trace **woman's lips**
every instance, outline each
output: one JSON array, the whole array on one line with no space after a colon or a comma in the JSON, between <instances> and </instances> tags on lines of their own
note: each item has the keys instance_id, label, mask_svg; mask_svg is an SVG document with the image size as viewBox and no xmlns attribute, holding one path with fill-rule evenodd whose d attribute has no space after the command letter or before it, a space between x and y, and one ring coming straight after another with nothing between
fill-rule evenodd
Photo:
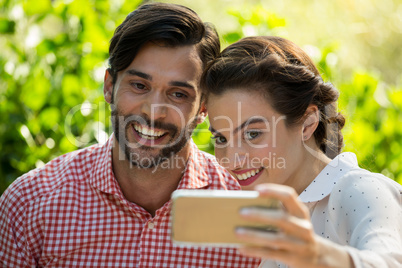
<instances>
[{"instance_id":1,"label":"woman's lips","mask_svg":"<svg viewBox=\"0 0 402 268\"><path fill-rule=\"evenodd\" d=\"M261 174L263 169L262 167L258 169L252 169L237 171L232 171L235 175L238 181L241 186L246 186L251 184L258 179L258 178Z\"/></svg>"}]
</instances>

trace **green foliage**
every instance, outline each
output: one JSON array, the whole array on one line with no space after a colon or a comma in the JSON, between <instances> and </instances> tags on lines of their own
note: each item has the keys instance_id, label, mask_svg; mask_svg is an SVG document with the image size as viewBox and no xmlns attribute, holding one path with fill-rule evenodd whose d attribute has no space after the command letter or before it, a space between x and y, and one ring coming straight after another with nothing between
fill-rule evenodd
<instances>
[{"instance_id":1,"label":"green foliage","mask_svg":"<svg viewBox=\"0 0 402 268\"><path fill-rule=\"evenodd\" d=\"M96 142L101 142L108 132L109 122L107 107L103 101L102 88L103 75L107 64L109 40L116 26L124 19L127 14L136 8L140 1L91 1L87 0L61 1L42 0L38 1L17 1L3 1L0 6L0 81L0 152L0 194L17 177L33 168L40 166L57 156Z\"/></svg>"},{"instance_id":2,"label":"green foliage","mask_svg":"<svg viewBox=\"0 0 402 268\"><path fill-rule=\"evenodd\" d=\"M102 88L103 76L107 63L109 41L116 26L142 1L104 0L42 0L38 1L16 0L0 0L0 160L0 195L8 185L20 175L47 162L57 156L105 140L105 136L110 134L110 114L108 106L103 99ZM337 71L337 50L339 46L335 40L330 40L319 48L309 45L313 57L326 79L332 81L341 89L340 110L348 115L345 136L346 150L354 151L364 167L376 172L381 172L402 183L402 146L401 142L402 130L398 124L402 119L402 89L395 86L389 86L378 76L366 71L355 71L352 77L341 77ZM228 8L228 13L234 20L235 28L221 33L224 46L248 35L281 35L286 37L287 20L282 15L273 13L260 5ZM193 138L201 149L213 153L213 147L208 129L208 121L196 128Z\"/></svg>"},{"instance_id":3,"label":"green foliage","mask_svg":"<svg viewBox=\"0 0 402 268\"><path fill-rule=\"evenodd\" d=\"M358 156L361 166L372 171L379 172L402 183L402 165L401 161L402 149L402 129L399 124L402 122L402 88L390 87L383 83L378 76L365 72L360 72L356 71L350 81L346 81L340 86L341 94L339 105L341 109L347 116L349 127L344 131L346 143L345 150L356 152Z\"/></svg>"},{"instance_id":4,"label":"green foliage","mask_svg":"<svg viewBox=\"0 0 402 268\"><path fill-rule=\"evenodd\" d=\"M242 8L229 8L227 13L235 18L238 24L236 30L221 34L223 35L223 44L230 44L236 41L245 36L254 35L273 35L277 34L282 27L286 26L286 20L269 11L265 9L260 5L250 7L245 6Z\"/></svg>"},{"instance_id":5,"label":"green foliage","mask_svg":"<svg viewBox=\"0 0 402 268\"><path fill-rule=\"evenodd\" d=\"M315 61L325 81L332 81L340 89L339 110L346 115L347 122L344 131L345 151L355 152L361 166L373 172L382 173L402 184L402 129L399 125L402 120L402 88L388 85L377 76L368 71L355 71L350 79L341 77L337 71L337 64L338 60L336 55L339 45L336 41L332 41L322 48L307 46L306 50ZM286 26L286 21L258 6L258 8L229 9L229 14L233 15L238 21L238 30L222 34L224 43L232 43L243 37L250 35L280 35L282 27ZM201 149L208 148L209 153L213 151L213 144L203 143L199 145Z\"/></svg>"}]
</instances>

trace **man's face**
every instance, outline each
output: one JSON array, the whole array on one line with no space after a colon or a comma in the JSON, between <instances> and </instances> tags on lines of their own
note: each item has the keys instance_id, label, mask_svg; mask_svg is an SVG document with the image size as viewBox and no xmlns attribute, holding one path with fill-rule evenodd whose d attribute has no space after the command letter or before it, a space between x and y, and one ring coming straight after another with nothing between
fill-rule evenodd
<instances>
[{"instance_id":1,"label":"man's face","mask_svg":"<svg viewBox=\"0 0 402 268\"><path fill-rule=\"evenodd\" d=\"M202 120L206 115L203 107L200 107L200 91L198 87L202 69L202 63L194 46L168 47L159 44L147 43L140 50L130 65L124 70L119 72L113 89L112 79L111 75L106 75L104 89L106 101L112 104L112 120L115 136L121 149L125 150L125 155L132 164L144 168L152 168L173 155L178 153L187 143L191 136L192 131ZM202 118L197 120L196 117L200 111Z\"/></svg>"}]
</instances>

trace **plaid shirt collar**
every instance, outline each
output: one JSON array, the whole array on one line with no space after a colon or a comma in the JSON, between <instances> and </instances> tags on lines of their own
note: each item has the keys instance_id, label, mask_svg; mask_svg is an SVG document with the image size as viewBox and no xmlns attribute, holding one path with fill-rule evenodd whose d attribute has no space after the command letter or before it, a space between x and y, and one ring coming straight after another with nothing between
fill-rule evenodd
<instances>
[{"instance_id":1,"label":"plaid shirt collar","mask_svg":"<svg viewBox=\"0 0 402 268\"><path fill-rule=\"evenodd\" d=\"M105 193L114 195L123 196L123 195L113 173L112 164L112 152L114 135L112 135L105 144L95 149L99 151L92 152L97 155L95 163L93 166L93 170L91 178L89 180L92 186L97 189Z\"/></svg>"}]
</instances>

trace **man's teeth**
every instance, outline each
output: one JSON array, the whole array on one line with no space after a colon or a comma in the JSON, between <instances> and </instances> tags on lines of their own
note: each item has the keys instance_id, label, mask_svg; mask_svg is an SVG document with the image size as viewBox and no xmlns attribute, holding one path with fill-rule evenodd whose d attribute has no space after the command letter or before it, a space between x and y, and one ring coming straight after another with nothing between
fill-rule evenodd
<instances>
[{"instance_id":1,"label":"man's teeth","mask_svg":"<svg viewBox=\"0 0 402 268\"><path fill-rule=\"evenodd\" d=\"M165 133L161 131L157 131L153 129L151 129L147 127L139 125L134 125L134 129L142 135L148 136L150 138L154 138L152 139L158 138L165 134Z\"/></svg>"},{"instance_id":2,"label":"man's teeth","mask_svg":"<svg viewBox=\"0 0 402 268\"><path fill-rule=\"evenodd\" d=\"M253 176L259 172L260 170L261 169L257 169L241 174L236 174L237 178L240 180L245 180Z\"/></svg>"}]
</instances>

